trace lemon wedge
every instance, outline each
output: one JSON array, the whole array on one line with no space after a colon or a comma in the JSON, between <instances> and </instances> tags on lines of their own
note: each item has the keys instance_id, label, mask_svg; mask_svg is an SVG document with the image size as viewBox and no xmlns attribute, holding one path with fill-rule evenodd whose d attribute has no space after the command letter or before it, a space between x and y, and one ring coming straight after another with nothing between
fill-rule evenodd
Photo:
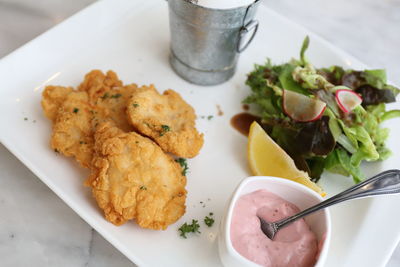
<instances>
[{"instance_id":1,"label":"lemon wedge","mask_svg":"<svg viewBox=\"0 0 400 267\"><path fill-rule=\"evenodd\" d=\"M317 192L322 196L326 195L322 188L310 180L310 178L306 172L297 169L293 160L282 148L273 141L257 122L253 122L250 127L248 142L248 161L253 175L272 176L284 178L300 183Z\"/></svg>"}]
</instances>

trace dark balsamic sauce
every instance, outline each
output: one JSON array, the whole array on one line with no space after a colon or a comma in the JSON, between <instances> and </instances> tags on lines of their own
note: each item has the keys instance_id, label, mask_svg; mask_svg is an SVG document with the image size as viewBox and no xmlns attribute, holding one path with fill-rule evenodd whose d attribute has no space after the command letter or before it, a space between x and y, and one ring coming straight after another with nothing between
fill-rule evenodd
<instances>
[{"instance_id":1,"label":"dark balsamic sauce","mask_svg":"<svg viewBox=\"0 0 400 267\"><path fill-rule=\"evenodd\" d=\"M261 118L245 112L237 114L231 118L231 123L232 127L239 131L241 133L246 136L248 136L249 132L250 124L251 126L252 122L257 121L259 124L261 120Z\"/></svg>"}]
</instances>

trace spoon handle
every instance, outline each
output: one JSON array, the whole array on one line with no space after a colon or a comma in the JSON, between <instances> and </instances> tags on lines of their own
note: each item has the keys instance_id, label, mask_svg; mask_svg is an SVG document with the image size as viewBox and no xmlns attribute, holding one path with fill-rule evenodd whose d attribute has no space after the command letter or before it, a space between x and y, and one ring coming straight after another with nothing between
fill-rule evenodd
<instances>
[{"instance_id":1,"label":"spoon handle","mask_svg":"<svg viewBox=\"0 0 400 267\"><path fill-rule=\"evenodd\" d=\"M400 193L400 170L395 169L383 172L360 183L355 185L344 191L326 200L295 215L274 223L280 228L292 222L309 214L319 210L344 201L354 199L372 196L376 195L393 194Z\"/></svg>"}]
</instances>

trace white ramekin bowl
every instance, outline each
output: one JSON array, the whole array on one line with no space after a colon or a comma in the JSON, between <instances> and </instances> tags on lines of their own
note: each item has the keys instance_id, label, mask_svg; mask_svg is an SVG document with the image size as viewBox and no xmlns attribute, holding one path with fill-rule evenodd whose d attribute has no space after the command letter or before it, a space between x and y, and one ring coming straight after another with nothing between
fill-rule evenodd
<instances>
[{"instance_id":1,"label":"white ramekin bowl","mask_svg":"<svg viewBox=\"0 0 400 267\"><path fill-rule=\"evenodd\" d=\"M259 266L259 265L247 259L238 253L233 247L230 236L232 213L238 198L243 195L261 189L265 189L296 205L301 211L324 200L319 194L300 184L286 179L274 177L260 176L253 176L245 179L239 184L232 196L227 206L226 213L221 221L218 241L218 245L220 258L224 266L229 267L242 266ZM326 259L330 241L331 233L331 224L330 213L328 209L325 209L305 217L305 221L309 225L311 230L316 234L318 241L322 246L315 266L322 267Z\"/></svg>"}]
</instances>

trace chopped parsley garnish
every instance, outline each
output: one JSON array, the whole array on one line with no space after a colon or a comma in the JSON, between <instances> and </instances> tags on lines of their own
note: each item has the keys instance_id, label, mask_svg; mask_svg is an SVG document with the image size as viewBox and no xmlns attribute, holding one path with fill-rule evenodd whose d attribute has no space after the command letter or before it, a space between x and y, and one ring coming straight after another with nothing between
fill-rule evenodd
<instances>
[{"instance_id":1,"label":"chopped parsley garnish","mask_svg":"<svg viewBox=\"0 0 400 267\"><path fill-rule=\"evenodd\" d=\"M180 232L180 236L181 236L186 239L187 238L186 234L191 233L202 233L199 231L200 225L199 226L198 221L193 219L191 224L184 223L178 230Z\"/></svg>"},{"instance_id":2,"label":"chopped parsley garnish","mask_svg":"<svg viewBox=\"0 0 400 267\"><path fill-rule=\"evenodd\" d=\"M111 96L111 98L118 98L122 96L122 94L118 93L116 94Z\"/></svg>"},{"instance_id":3,"label":"chopped parsley garnish","mask_svg":"<svg viewBox=\"0 0 400 267\"><path fill-rule=\"evenodd\" d=\"M167 125L161 125L162 131L160 132L160 136L162 136L167 132L171 131L170 127Z\"/></svg>"},{"instance_id":4,"label":"chopped parsley garnish","mask_svg":"<svg viewBox=\"0 0 400 267\"><path fill-rule=\"evenodd\" d=\"M106 93L100 98L105 99L108 97L109 97L109 93L108 92Z\"/></svg>"},{"instance_id":5,"label":"chopped parsley garnish","mask_svg":"<svg viewBox=\"0 0 400 267\"><path fill-rule=\"evenodd\" d=\"M132 106L136 108L139 107L139 104L135 103L133 103Z\"/></svg>"},{"instance_id":6,"label":"chopped parsley garnish","mask_svg":"<svg viewBox=\"0 0 400 267\"><path fill-rule=\"evenodd\" d=\"M147 187L143 185L140 187L140 190L147 190Z\"/></svg>"},{"instance_id":7,"label":"chopped parsley garnish","mask_svg":"<svg viewBox=\"0 0 400 267\"><path fill-rule=\"evenodd\" d=\"M209 227L213 227L212 226L214 223L214 219L208 216L207 215L204 219L204 223ZM212 213L210 213L210 216L212 216Z\"/></svg>"},{"instance_id":8,"label":"chopped parsley garnish","mask_svg":"<svg viewBox=\"0 0 400 267\"><path fill-rule=\"evenodd\" d=\"M210 120L214 118L214 116L213 115L203 116L205 115L199 117L202 119L205 119Z\"/></svg>"},{"instance_id":9,"label":"chopped parsley garnish","mask_svg":"<svg viewBox=\"0 0 400 267\"><path fill-rule=\"evenodd\" d=\"M78 108L74 108L73 111L74 113L78 113L79 111L79 109Z\"/></svg>"},{"instance_id":10,"label":"chopped parsley garnish","mask_svg":"<svg viewBox=\"0 0 400 267\"><path fill-rule=\"evenodd\" d=\"M187 159L183 158L179 158L175 160L175 161L179 163L182 168L182 175L185 176L186 176L188 169Z\"/></svg>"}]
</instances>

